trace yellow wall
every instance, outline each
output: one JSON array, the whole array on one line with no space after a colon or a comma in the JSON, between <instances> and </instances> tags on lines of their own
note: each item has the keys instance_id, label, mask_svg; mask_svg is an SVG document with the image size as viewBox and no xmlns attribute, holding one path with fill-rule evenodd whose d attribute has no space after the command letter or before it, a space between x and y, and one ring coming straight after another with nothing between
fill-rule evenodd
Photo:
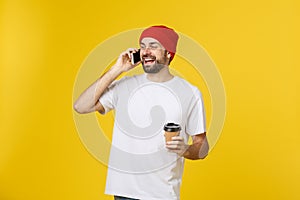
<instances>
[{"instance_id":1,"label":"yellow wall","mask_svg":"<svg viewBox=\"0 0 300 200\"><path fill-rule=\"evenodd\" d=\"M73 119L72 103L73 87L80 66L89 53L100 43L111 36L127 30L144 27L154 24L165 24L191 37L204 47L217 65L225 86L227 101L225 125L218 143L204 161L187 161L183 178L182 199L300 199L299 188L300 171L299 128L297 116L300 110L299 79L299 34L300 4L295 0L240 1L236 0L224 1L162 1L158 0L148 1L51 1L44 3L37 1L4 0L0 2L0 84L0 200L105 199L113 198L104 194L106 167L89 154L79 139ZM189 77L194 82L192 73Z\"/></svg>"}]
</instances>

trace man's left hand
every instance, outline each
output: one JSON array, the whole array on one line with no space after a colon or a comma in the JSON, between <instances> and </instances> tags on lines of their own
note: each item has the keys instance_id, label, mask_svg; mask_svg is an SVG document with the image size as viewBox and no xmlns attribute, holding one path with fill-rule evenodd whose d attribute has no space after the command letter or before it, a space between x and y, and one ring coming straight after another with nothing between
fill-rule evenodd
<instances>
[{"instance_id":1,"label":"man's left hand","mask_svg":"<svg viewBox=\"0 0 300 200\"><path fill-rule=\"evenodd\" d=\"M183 137L179 136L174 136L173 138L172 136L172 141L168 141L166 144L166 148L171 152L177 153L178 155L182 156L184 153L189 147L189 145L184 143L184 141Z\"/></svg>"}]
</instances>

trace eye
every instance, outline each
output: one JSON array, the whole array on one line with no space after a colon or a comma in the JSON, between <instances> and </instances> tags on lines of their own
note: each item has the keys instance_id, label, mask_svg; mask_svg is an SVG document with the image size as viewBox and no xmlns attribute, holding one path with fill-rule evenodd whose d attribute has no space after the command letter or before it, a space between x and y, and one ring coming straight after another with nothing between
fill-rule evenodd
<instances>
[{"instance_id":1,"label":"eye","mask_svg":"<svg viewBox=\"0 0 300 200\"><path fill-rule=\"evenodd\" d=\"M158 45L150 45L150 49L155 50L158 48Z\"/></svg>"}]
</instances>

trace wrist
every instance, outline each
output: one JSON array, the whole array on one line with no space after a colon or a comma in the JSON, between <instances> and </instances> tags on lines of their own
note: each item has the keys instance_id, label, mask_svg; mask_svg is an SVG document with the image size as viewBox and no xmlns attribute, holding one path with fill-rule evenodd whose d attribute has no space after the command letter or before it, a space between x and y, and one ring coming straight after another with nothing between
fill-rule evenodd
<instances>
[{"instance_id":1,"label":"wrist","mask_svg":"<svg viewBox=\"0 0 300 200\"><path fill-rule=\"evenodd\" d=\"M109 71L110 74L115 78L122 74L124 71L122 68L122 66L114 65Z\"/></svg>"},{"instance_id":2,"label":"wrist","mask_svg":"<svg viewBox=\"0 0 300 200\"><path fill-rule=\"evenodd\" d=\"M186 158L190 156L190 152L189 149L191 145L186 144L188 145L185 146L185 151L183 152L182 157L185 157Z\"/></svg>"}]
</instances>

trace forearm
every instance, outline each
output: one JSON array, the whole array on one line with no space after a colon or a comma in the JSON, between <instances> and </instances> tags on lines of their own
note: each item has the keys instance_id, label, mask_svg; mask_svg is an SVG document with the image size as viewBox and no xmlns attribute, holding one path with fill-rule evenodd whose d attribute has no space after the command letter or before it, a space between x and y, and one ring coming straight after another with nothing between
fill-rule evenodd
<instances>
[{"instance_id":1,"label":"forearm","mask_svg":"<svg viewBox=\"0 0 300 200\"><path fill-rule=\"evenodd\" d=\"M122 72L120 68L115 66L114 66L107 72L98 79L82 93L76 101L74 105L74 108L77 112L82 113L87 113L92 112L97 110L96 106L99 99L108 87Z\"/></svg>"},{"instance_id":2,"label":"forearm","mask_svg":"<svg viewBox=\"0 0 300 200\"><path fill-rule=\"evenodd\" d=\"M208 141L207 140L205 136L205 139L203 141L199 141L194 143L193 144L188 146L187 150L184 152L183 157L187 159L195 160L199 159L203 159L207 156L209 149Z\"/></svg>"}]
</instances>

